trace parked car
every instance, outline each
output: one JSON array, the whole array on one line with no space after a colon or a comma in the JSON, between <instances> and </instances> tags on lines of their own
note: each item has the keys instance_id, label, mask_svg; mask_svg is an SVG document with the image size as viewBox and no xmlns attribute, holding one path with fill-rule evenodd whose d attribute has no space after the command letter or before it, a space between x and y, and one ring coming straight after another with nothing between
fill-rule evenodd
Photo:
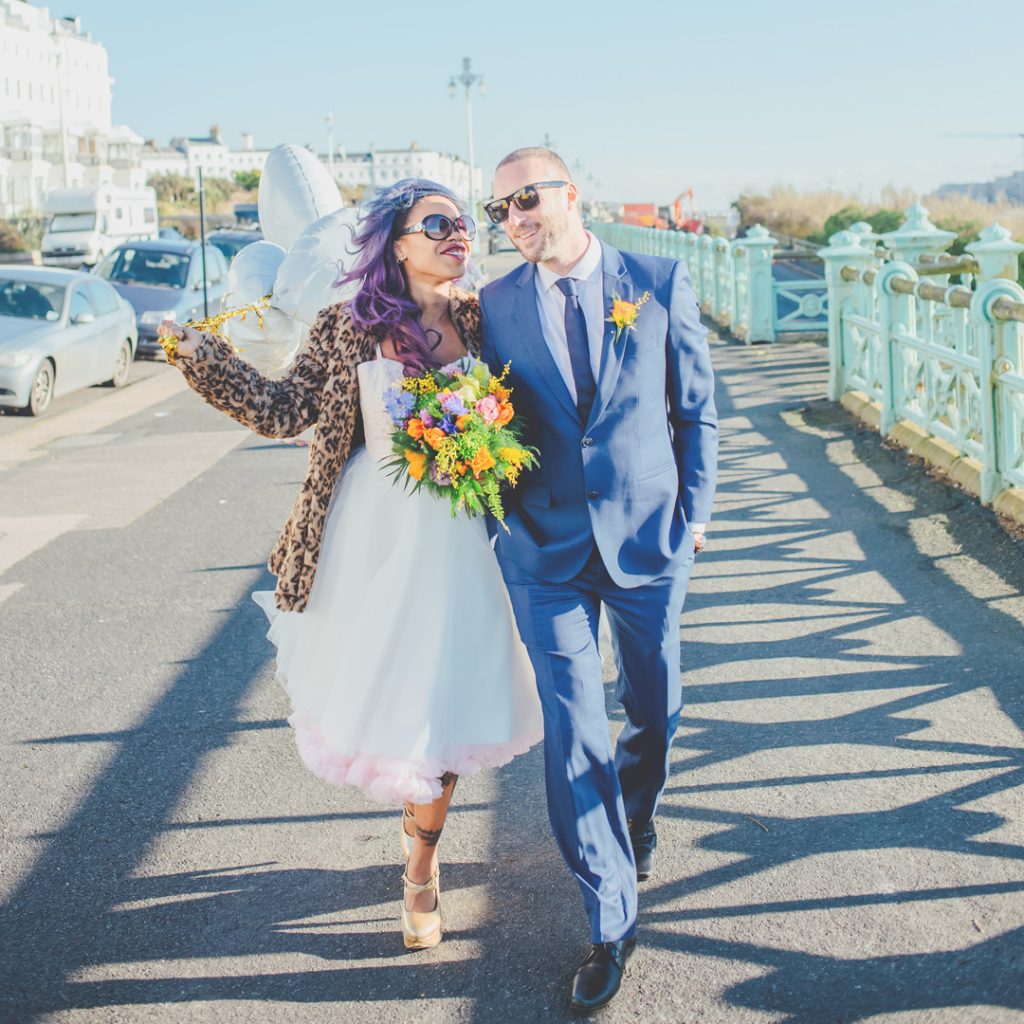
<instances>
[{"instance_id":1,"label":"parked car","mask_svg":"<svg viewBox=\"0 0 1024 1024\"><path fill-rule=\"evenodd\" d=\"M19 265L0 265L0 406L22 409L34 416L44 413L55 396L103 382L119 387L127 382L138 338L134 310L109 284L88 274L77 271Z\"/></svg>"},{"instance_id":2,"label":"parked car","mask_svg":"<svg viewBox=\"0 0 1024 1024\"><path fill-rule=\"evenodd\" d=\"M118 246L93 272L110 283L135 309L138 329L138 352L145 354L162 354L157 338L157 328L162 320L171 319L182 323L204 317L202 247L197 241L161 239ZM206 249L206 277L209 315L220 312L226 290L227 263L221 251L207 242Z\"/></svg>"},{"instance_id":3,"label":"parked car","mask_svg":"<svg viewBox=\"0 0 1024 1024\"><path fill-rule=\"evenodd\" d=\"M229 264L233 258L239 251L255 241L262 240L263 236L259 230L227 229L219 229L207 234L207 241L219 249L225 257Z\"/></svg>"}]
</instances>

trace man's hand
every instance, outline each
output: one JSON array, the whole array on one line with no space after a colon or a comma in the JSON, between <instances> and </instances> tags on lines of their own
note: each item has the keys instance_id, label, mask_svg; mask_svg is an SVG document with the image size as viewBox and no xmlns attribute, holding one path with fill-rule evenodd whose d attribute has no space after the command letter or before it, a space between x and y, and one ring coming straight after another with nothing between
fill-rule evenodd
<instances>
[{"instance_id":1,"label":"man's hand","mask_svg":"<svg viewBox=\"0 0 1024 1024\"><path fill-rule=\"evenodd\" d=\"M706 543L706 534L701 530L700 532L694 532L694 547L695 553L699 553L703 551Z\"/></svg>"}]
</instances>

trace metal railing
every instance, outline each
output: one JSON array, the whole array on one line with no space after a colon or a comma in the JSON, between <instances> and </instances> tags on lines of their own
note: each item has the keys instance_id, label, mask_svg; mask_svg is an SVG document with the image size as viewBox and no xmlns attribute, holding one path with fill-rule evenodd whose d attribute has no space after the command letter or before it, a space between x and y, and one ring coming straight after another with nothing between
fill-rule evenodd
<instances>
[{"instance_id":1,"label":"metal railing","mask_svg":"<svg viewBox=\"0 0 1024 1024\"><path fill-rule=\"evenodd\" d=\"M786 334L824 333L827 328L827 287L823 275L807 272L805 279L791 278L789 269L781 269L778 277L772 272L776 259L817 261L818 253L810 246L803 252L777 252L778 241L762 226L754 226L744 238L735 240L614 223L596 223L589 225L594 234L616 248L686 261L703 312L746 342L774 342Z\"/></svg>"},{"instance_id":2,"label":"metal railing","mask_svg":"<svg viewBox=\"0 0 1024 1024\"><path fill-rule=\"evenodd\" d=\"M879 404L882 434L890 434L902 419L953 446L958 454L977 462L981 500L989 502L1006 487L1024 486L1024 294L1017 280L1018 257L1024 247L995 223L967 247L967 256L953 257L943 251L956 236L933 227L924 208L915 203L900 228L881 237L882 248L866 232L840 231L820 253L826 267L829 297L830 398L838 401L847 391L860 391ZM959 273L962 284L950 285L948 277Z\"/></svg>"}]
</instances>

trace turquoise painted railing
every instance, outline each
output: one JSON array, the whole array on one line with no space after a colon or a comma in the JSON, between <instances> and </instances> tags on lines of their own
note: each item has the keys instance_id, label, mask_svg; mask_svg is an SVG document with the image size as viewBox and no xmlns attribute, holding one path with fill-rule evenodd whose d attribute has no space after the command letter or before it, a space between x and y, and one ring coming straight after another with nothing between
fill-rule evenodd
<instances>
[{"instance_id":1,"label":"turquoise painted railing","mask_svg":"<svg viewBox=\"0 0 1024 1024\"><path fill-rule=\"evenodd\" d=\"M959 261L944 254L954 234L936 229L918 203L908 211L903 226L878 238L864 225L834 235L820 254L825 263L829 294L830 397L836 401L849 391L862 392L880 406L880 430L889 435L902 419L953 446L962 457L974 461L983 501L988 502L1008 487L1024 487L1024 315L1024 290L1017 283L1018 254L1024 250L999 224L984 230ZM964 284L950 287L949 275L960 272Z\"/></svg>"},{"instance_id":2,"label":"turquoise painted railing","mask_svg":"<svg viewBox=\"0 0 1024 1024\"><path fill-rule=\"evenodd\" d=\"M823 277L810 277L805 280L776 280L773 274L773 261L777 242L762 225L751 228L746 237L732 241L721 238L613 223L594 223L589 227L599 238L620 249L685 260L703 312L730 330L737 337L748 342L774 342L781 334L823 332L827 329L827 286Z\"/></svg>"}]
</instances>

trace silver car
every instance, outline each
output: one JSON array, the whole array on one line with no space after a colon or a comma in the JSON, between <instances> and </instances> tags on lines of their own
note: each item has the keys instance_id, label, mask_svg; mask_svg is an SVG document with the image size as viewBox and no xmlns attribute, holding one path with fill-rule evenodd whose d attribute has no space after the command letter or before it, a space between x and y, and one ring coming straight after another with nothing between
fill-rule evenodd
<instances>
[{"instance_id":1,"label":"silver car","mask_svg":"<svg viewBox=\"0 0 1024 1024\"><path fill-rule=\"evenodd\" d=\"M121 387L127 381L139 338L133 308L105 281L81 272L62 269L0 264L0 406L21 409L34 416L44 413L55 396L100 383Z\"/></svg>"}]
</instances>

